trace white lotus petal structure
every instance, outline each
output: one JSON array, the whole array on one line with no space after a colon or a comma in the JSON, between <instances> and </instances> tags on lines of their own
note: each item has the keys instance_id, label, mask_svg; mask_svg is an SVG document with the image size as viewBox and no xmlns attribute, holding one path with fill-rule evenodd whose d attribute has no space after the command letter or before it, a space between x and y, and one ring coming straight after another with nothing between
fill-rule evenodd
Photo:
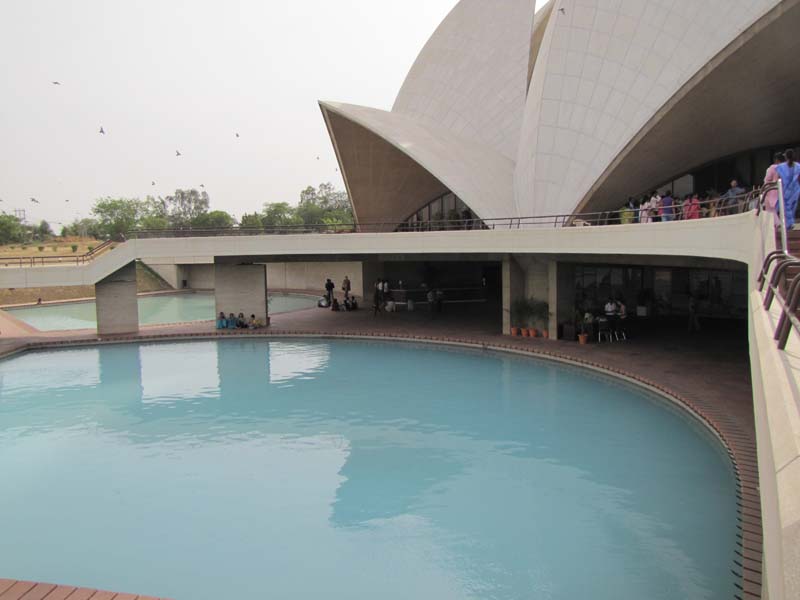
<instances>
[{"instance_id":1,"label":"white lotus petal structure","mask_svg":"<svg viewBox=\"0 0 800 600\"><path fill-rule=\"evenodd\" d=\"M461 0L434 32L410 70L391 111L331 102L319 102L359 222L399 222L410 218L437 198L450 198L450 204L437 204L439 213L466 208L481 219L599 211L619 207L627 197L685 177L710 164L800 138L800 112L793 108L800 89L793 70L800 11L799 0L553 0L536 12L533 0ZM736 164L740 178L755 180L769 153L752 155L749 165ZM776 54L774 47L791 49ZM705 182L698 176L695 187Z\"/></svg>"}]
</instances>

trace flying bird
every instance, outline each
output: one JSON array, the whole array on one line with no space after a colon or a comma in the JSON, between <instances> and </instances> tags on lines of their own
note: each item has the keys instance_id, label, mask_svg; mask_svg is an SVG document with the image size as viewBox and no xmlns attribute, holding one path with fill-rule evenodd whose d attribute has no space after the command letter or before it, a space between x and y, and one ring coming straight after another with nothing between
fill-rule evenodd
<instances>
[{"instance_id":1,"label":"flying bird","mask_svg":"<svg viewBox=\"0 0 800 600\"><path fill-rule=\"evenodd\" d=\"M176 150L176 155L177 157L182 156L181 152L178 150Z\"/></svg>"},{"instance_id":2,"label":"flying bird","mask_svg":"<svg viewBox=\"0 0 800 600\"><path fill-rule=\"evenodd\" d=\"M240 136L240 135L237 131L235 134L236 138L239 138Z\"/></svg>"},{"instance_id":3,"label":"flying bird","mask_svg":"<svg viewBox=\"0 0 800 600\"><path fill-rule=\"evenodd\" d=\"M55 85L59 85L59 86L61 85L59 81L52 81L52 84Z\"/></svg>"},{"instance_id":4,"label":"flying bird","mask_svg":"<svg viewBox=\"0 0 800 600\"><path fill-rule=\"evenodd\" d=\"M69 203L70 201L69 199L65 199L65 203Z\"/></svg>"},{"instance_id":5,"label":"flying bird","mask_svg":"<svg viewBox=\"0 0 800 600\"><path fill-rule=\"evenodd\" d=\"M36 203L37 203L38 205L39 201L33 197L31 197L30 200L31 202Z\"/></svg>"},{"instance_id":6,"label":"flying bird","mask_svg":"<svg viewBox=\"0 0 800 600\"><path fill-rule=\"evenodd\" d=\"M103 127L101 125L99 132L101 134L105 135L105 132Z\"/></svg>"},{"instance_id":7,"label":"flying bird","mask_svg":"<svg viewBox=\"0 0 800 600\"><path fill-rule=\"evenodd\" d=\"M563 14L566 14L565 10L562 6L560 9L559 7L559 12Z\"/></svg>"},{"instance_id":8,"label":"flying bird","mask_svg":"<svg viewBox=\"0 0 800 600\"><path fill-rule=\"evenodd\" d=\"M155 181L151 181L151 186L155 186L156 184L156 182Z\"/></svg>"},{"instance_id":9,"label":"flying bird","mask_svg":"<svg viewBox=\"0 0 800 600\"><path fill-rule=\"evenodd\" d=\"M320 160L320 157L318 156L317 155L316 160Z\"/></svg>"},{"instance_id":10,"label":"flying bird","mask_svg":"<svg viewBox=\"0 0 800 600\"><path fill-rule=\"evenodd\" d=\"M205 187L204 184L199 184L201 185L198 187L203 188Z\"/></svg>"}]
</instances>

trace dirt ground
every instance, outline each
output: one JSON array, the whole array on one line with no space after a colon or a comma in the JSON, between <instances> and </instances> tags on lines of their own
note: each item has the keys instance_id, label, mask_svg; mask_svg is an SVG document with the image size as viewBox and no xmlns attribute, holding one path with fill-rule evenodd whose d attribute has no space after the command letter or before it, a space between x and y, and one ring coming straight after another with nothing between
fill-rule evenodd
<instances>
[{"instance_id":1,"label":"dirt ground","mask_svg":"<svg viewBox=\"0 0 800 600\"><path fill-rule=\"evenodd\" d=\"M70 256L84 254L88 252L90 247L97 247L103 242L92 238L70 238L59 238L46 242L33 242L26 244L14 244L0 245L0 257L22 256L27 257L31 256L62 255ZM78 246L77 250L73 252L71 246L74 244ZM43 250L38 249L43 246Z\"/></svg>"}]
</instances>

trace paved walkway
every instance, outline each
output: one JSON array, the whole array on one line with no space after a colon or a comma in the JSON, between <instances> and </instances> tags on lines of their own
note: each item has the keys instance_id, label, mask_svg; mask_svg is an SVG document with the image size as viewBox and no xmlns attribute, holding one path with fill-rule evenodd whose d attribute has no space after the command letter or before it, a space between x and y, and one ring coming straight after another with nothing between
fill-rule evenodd
<instances>
[{"instance_id":1,"label":"paved walkway","mask_svg":"<svg viewBox=\"0 0 800 600\"><path fill-rule=\"evenodd\" d=\"M572 342L501 336L499 321L487 316L498 312L481 309L467 313L450 311L433 318L426 312L373 314L366 310L349 313L314 309L274 315L271 327L261 330L215 331L212 321L143 327L138 334L111 338L102 341L111 342L218 336L364 336L467 345L534 355L606 371L639 383L668 396L694 414L714 431L727 447L738 481L739 530L735 561L731 568L737 577L740 598L761 598L762 532L750 371L745 328L733 330L724 325L703 334L688 335L678 326L644 334L626 342L582 345ZM14 328L13 318L0 312L0 355L22 349L99 342L94 331L35 333Z\"/></svg>"},{"instance_id":2,"label":"paved walkway","mask_svg":"<svg viewBox=\"0 0 800 600\"><path fill-rule=\"evenodd\" d=\"M131 594L125 594L66 586L59 586L52 584L30 582L5 579L0 579L0 600L138 600L159 600L156 598Z\"/></svg>"}]
</instances>

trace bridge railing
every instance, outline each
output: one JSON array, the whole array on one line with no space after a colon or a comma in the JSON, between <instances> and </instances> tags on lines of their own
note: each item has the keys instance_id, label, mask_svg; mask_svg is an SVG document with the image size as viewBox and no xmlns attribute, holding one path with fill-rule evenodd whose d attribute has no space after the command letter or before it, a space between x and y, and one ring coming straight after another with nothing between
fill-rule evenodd
<instances>
[{"instance_id":1,"label":"bridge railing","mask_svg":"<svg viewBox=\"0 0 800 600\"><path fill-rule=\"evenodd\" d=\"M625 209L611 211L481 219L445 219L411 223L407 221L385 221L350 223L331 223L265 226L259 227L194 228L170 229L139 229L128 232L127 237L135 239L190 237L320 234L377 233L407 233L411 232L504 230L617 225L638 221L639 207L629 209L628 217ZM710 218L742 213L757 208L759 191L755 190L746 194L703 201L696 207L700 218ZM682 203L676 200L671 214L652 214L650 218L656 220L684 220Z\"/></svg>"},{"instance_id":2,"label":"bridge railing","mask_svg":"<svg viewBox=\"0 0 800 600\"><path fill-rule=\"evenodd\" d=\"M48 255L44 254L33 256L0 256L0 266L7 267L30 267L50 265L69 265L69 266L86 264L102 253L112 248L115 242L112 240L107 240L83 254L57 255Z\"/></svg>"}]
</instances>

